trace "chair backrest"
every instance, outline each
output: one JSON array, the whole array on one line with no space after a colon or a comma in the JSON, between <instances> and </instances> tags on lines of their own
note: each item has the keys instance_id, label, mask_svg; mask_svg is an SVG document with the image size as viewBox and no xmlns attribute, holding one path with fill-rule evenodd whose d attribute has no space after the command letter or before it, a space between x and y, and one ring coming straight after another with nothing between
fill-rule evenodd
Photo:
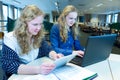
<instances>
[{"instance_id":1,"label":"chair backrest","mask_svg":"<svg viewBox=\"0 0 120 80\"><path fill-rule=\"evenodd\" d=\"M0 32L0 39L3 39L4 33L5 32Z\"/></svg>"},{"instance_id":2,"label":"chair backrest","mask_svg":"<svg viewBox=\"0 0 120 80\"><path fill-rule=\"evenodd\" d=\"M50 32L51 29L53 25L53 23L46 21L43 22L45 30L48 32Z\"/></svg>"},{"instance_id":3,"label":"chair backrest","mask_svg":"<svg viewBox=\"0 0 120 80\"><path fill-rule=\"evenodd\" d=\"M15 25L15 21L17 21L8 17L7 19L8 19L7 25L5 26L7 26L7 30L8 32L13 31Z\"/></svg>"},{"instance_id":4,"label":"chair backrest","mask_svg":"<svg viewBox=\"0 0 120 80\"><path fill-rule=\"evenodd\" d=\"M0 51L2 49L2 45L4 34L4 32L0 32ZM1 52L0 55L1 57Z\"/></svg>"}]
</instances>

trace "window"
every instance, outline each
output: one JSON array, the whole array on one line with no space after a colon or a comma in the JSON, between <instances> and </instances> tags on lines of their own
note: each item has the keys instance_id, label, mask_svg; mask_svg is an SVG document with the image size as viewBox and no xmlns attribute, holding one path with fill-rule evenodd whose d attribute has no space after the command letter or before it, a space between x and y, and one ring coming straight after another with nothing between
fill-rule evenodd
<instances>
[{"instance_id":1,"label":"window","mask_svg":"<svg viewBox=\"0 0 120 80\"><path fill-rule=\"evenodd\" d=\"M3 5L3 10L2 8L3 12L3 20L7 20L8 12L8 6L7 5Z\"/></svg>"},{"instance_id":2,"label":"window","mask_svg":"<svg viewBox=\"0 0 120 80\"><path fill-rule=\"evenodd\" d=\"M110 23L111 23L111 15L107 15L107 21L105 22Z\"/></svg>"},{"instance_id":3,"label":"window","mask_svg":"<svg viewBox=\"0 0 120 80\"><path fill-rule=\"evenodd\" d=\"M115 14L114 17L114 22L117 22L118 16L118 14Z\"/></svg>"},{"instance_id":4,"label":"window","mask_svg":"<svg viewBox=\"0 0 120 80\"><path fill-rule=\"evenodd\" d=\"M14 19L17 19L18 17L18 12L17 8L14 8Z\"/></svg>"},{"instance_id":5,"label":"window","mask_svg":"<svg viewBox=\"0 0 120 80\"><path fill-rule=\"evenodd\" d=\"M21 9L18 9L18 17L20 17Z\"/></svg>"},{"instance_id":6,"label":"window","mask_svg":"<svg viewBox=\"0 0 120 80\"><path fill-rule=\"evenodd\" d=\"M116 23L118 18L118 14L113 14L112 21L114 23Z\"/></svg>"},{"instance_id":7,"label":"window","mask_svg":"<svg viewBox=\"0 0 120 80\"><path fill-rule=\"evenodd\" d=\"M6 27L5 27L7 23L8 10L8 6L4 4L2 6L2 14L1 12L2 16L1 21L0 27L1 25L0 30L5 31L6 29Z\"/></svg>"}]
</instances>

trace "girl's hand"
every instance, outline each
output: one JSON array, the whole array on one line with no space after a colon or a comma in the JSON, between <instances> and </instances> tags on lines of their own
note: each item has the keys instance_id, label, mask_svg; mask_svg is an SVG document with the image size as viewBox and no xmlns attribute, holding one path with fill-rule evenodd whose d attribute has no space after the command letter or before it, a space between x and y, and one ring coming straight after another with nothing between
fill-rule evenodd
<instances>
[{"instance_id":1,"label":"girl's hand","mask_svg":"<svg viewBox=\"0 0 120 80\"><path fill-rule=\"evenodd\" d=\"M54 60L55 60L64 56L62 53L56 53L55 51L51 51L49 54L49 57Z\"/></svg>"},{"instance_id":2,"label":"girl's hand","mask_svg":"<svg viewBox=\"0 0 120 80\"><path fill-rule=\"evenodd\" d=\"M55 60L64 56L62 53L58 53L54 56L54 60Z\"/></svg>"},{"instance_id":3,"label":"girl's hand","mask_svg":"<svg viewBox=\"0 0 120 80\"><path fill-rule=\"evenodd\" d=\"M84 51L79 50L77 51L73 51L72 54L76 54L81 57L83 57L84 53Z\"/></svg>"},{"instance_id":4,"label":"girl's hand","mask_svg":"<svg viewBox=\"0 0 120 80\"><path fill-rule=\"evenodd\" d=\"M41 64L39 68L40 68L40 74L46 74L44 75L48 74L55 68L55 64L53 63L44 63L42 64Z\"/></svg>"}]
</instances>

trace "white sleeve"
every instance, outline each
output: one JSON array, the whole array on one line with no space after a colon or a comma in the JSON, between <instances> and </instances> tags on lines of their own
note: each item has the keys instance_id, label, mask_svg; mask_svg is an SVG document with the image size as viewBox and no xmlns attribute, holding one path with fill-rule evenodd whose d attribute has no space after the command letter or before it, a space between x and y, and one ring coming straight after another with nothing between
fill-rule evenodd
<instances>
[{"instance_id":1,"label":"white sleeve","mask_svg":"<svg viewBox=\"0 0 120 80\"><path fill-rule=\"evenodd\" d=\"M16 51L16 49L18 46L17 40L16 39L13 35L13 32L8 32L10 33L6 33L4 36L4 39L3 40L4 44L11 48L12 50Z\"/></svg>"}]
</instances>

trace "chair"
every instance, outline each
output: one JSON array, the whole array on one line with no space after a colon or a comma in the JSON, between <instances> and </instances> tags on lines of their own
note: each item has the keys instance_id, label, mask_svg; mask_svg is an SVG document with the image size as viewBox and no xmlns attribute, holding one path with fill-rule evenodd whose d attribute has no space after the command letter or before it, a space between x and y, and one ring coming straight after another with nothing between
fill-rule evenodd
<instances>
[{"instance_id":1,"label":"chair","mask_svg":"<svg viewBox=\"0 0 120 80\"><path fill-rule=\"evenodd\" d=\"M2 48L2 43L4 35L4 32L0 32L0 51Z\"/></svg>"},{"instance_id":2,"label":"chair","mask_svg":"<svg viewBox=\"0 0 120 80\"><path fill-rule=\"evenodd\" d=\"M49 39L50 31L53 25L54 24L47 21L44 21L43 23L45 31L46 31L45 36L46 39L49 43L50 40Z\"/></svg>"},{"instance_id":3,"label":"chair","mask_svg":"<svg viewBox=\"0 0 120 80\"><path fill-rule=\"evenodd\" d=\"M7 31L9 32L13 31L15 23L16 20L12 19L8 17L7 19L8 19L6 27L7 27Z\"/></svg>"}]
</instances>

